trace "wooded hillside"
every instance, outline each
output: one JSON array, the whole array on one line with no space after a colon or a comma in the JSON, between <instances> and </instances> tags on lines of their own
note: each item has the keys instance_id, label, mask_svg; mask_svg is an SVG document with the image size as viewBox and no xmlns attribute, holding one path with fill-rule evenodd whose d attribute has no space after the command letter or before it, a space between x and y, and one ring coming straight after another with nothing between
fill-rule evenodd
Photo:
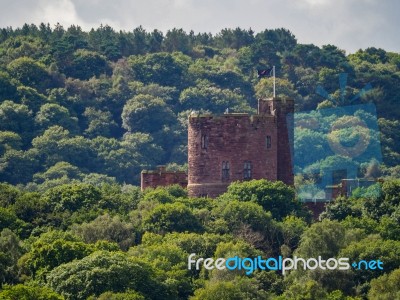
<instances>
[{"instance_id":1,"label":"wooded hillside","mask_svg":"<svg viewBox=\"0 0 400 300\"><path fill-rule=\"evenodd\" d=\"M146 32L141 26L130 32L117 32L107 25L84 33L78 25L66 29L59 25L52 27L42 24L38 26L26 25L17 29L5 28L0 31L0 180L15 184L29 184L29 188L34 190L75 180L93 183L105 181L138 184L140 171L161 164L170 164L170 168L183 168L187 160L186 147L187 140L186 125L187 117L191 110L221 113L225 111L255 112L257 97L272 96L272 78L257 79L257 70L276 66L278 96L293 97L296 102L296 110L301 111L337 105L316 94L317 85L321 85L334 97L340 99L339 73L348 73L345 101L352 99L368 82L374 87L359 102L373 102L377 107L382 134L381 138L385 165L394 166L400 163L400 144L395 135L400 130L398 100L400 93L400 54L386 52L382 49L370 48L348 55L333 45L322 46L298 44L294 35L285 29L266 30L258 33L240 28L223 30L217 35L187 33L180 29L173 29L164 34L160 31Z\"/></svg>"}]
</instances>

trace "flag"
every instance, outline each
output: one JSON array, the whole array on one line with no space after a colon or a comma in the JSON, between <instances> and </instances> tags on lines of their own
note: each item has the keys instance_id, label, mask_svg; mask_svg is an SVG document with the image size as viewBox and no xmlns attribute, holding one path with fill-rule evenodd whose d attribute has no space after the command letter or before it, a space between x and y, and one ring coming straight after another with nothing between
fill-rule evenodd
<instances>
[{"instance_id":1,"label":"flag","mask_svg":"<svg viewBox=\"0 0 400 300\"><path fill-rule=\"evenodd\" d=\"M258 78L265 77L269 77L273 76L273 68L269 68L267 69L257 70L258 74Z\"/></svg>"}]
</instances>

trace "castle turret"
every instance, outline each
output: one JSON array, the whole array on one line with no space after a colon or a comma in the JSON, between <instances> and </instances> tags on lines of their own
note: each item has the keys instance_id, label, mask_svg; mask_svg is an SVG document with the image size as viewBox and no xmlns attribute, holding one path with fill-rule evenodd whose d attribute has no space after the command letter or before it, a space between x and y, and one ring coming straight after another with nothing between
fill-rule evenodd
<instances>
[{"instance_id":1,"label":"castle turret","mask_svg":"<svg viewBox=\"0 0 400 300\"><path fill-rule=\"evenodd\" d=\"M266 101L271 107L272 113L276 116L277 136L277 147L278 151L277 162L278 166L277 175L277 179L289 185L294 185L293 164L292 157L293 159L294 131L294 101L291 99L277 99L276 98Z\"/></svg>"},{"instance_id":2,"label":"castle turret","mask_svg":"<svg viewBox=\"0 0 400 300\"><path fill-rule=\"evenodd\" d=\"M293 100L273 99L260 99L258 105L258 113L254 115L232 113L219 116L209 115L193 115L189 116L188 139L188 191L190 196L204 196L215 197L225 192L230 182L256 179L281 180L288 184L293 184L293 177L290 145L292 144L291 135L288 131L293 129L287 121L287 115L293 112Z\"/></svg>"}]
</instances>

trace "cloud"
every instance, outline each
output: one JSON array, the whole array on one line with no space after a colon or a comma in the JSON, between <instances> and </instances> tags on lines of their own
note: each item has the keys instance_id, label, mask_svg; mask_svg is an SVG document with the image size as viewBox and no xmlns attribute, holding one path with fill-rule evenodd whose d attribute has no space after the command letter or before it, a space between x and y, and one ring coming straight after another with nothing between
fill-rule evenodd
<instances>
[{"instance_id":1,"label":"cloud","mask_svg":"<svg viewBox=\"0 0 400 300\"><path fill-rule=\"evenodd\" d=\"M292 31L301 43L312 43L317 45L332 44L352 52L360 48L365 48L370 46L381 47L391 51L400 51L400 36L396 32L400 25L400 21L396 14L400 9L400 3L396 0L298 0L294 1L288 0L151 0L41 0L37 1L23 0L7 0L2 6L8 8L0 11L0 27L14 26L19 27L26 23L37 23L44 22L53 25L58 22L66 27L72 24L77 24L87 30L93 27L97 27L101 24L108 24L116 29L131 30L141 25L148 30L158 29L165 32L175 27L184 29L188 31L217 33L224 28L251 28L257 32L261 31L267 28L278 28L283 27Z\"/></svg>"}]
</instances>

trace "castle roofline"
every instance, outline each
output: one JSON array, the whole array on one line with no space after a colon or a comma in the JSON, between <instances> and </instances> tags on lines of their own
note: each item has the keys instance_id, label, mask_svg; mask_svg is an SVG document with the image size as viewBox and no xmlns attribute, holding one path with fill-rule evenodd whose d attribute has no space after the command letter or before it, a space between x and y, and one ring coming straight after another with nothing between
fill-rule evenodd
<instances>
[{"instance_id":1,"label":"castle roofline","mask_svg":"<svg viewBox=\"0 0 400 300\"><path fill-rule=\"evenodd\" d=\"M211 113L203 114L197 114L193 113L188 117L191 118L215 118L222 117L238 117L249 116L249 114L247 113L232 113L214 114L209 114Z\"/></svg>"},{"instance_id":2,"label":"castle roofline","mask_svg":"<svg viewBox=\"0 0 400 300\"><path fill-rule=\"evenodd\" d=\"M144 174L161 174L159 173L166 174L185 174L188 172L184 171L167 171L151 170L142 170L141 173Z\"/></svg>"},{"instance_id":3,"label":"castle roofline","mask_svg":"<svg viewBox=\"0 0 400 300\"><path fill-rule=\"evenodd\" d=\"M174 171L170 170L166 170L166 166L164 165L158 165L155 170L142 170L141 173L144 174L176 174L180 174L187 173L184 171L180 171L178 170Z\"/></svg>"},{"instance_id":4,"label":"castle roofline","mask_svg":"<svg viewBox=\"0 0 400 300\"><path fill-rule=\"evenodd\" d=\"M273 97L269 97L271 98L260 98L257 100L270 101L280 101L284 102L289 101L294 101L293 99L289 98Z\"/></svg>"}]
</instances>

